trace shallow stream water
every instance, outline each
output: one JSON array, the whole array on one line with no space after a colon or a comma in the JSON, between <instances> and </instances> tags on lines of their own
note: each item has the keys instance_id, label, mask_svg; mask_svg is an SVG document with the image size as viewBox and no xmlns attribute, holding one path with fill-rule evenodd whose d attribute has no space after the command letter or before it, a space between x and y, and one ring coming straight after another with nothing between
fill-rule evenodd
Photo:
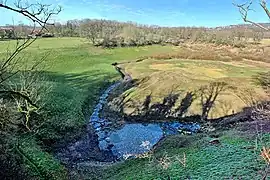
<instances>
[{"instance_id":1,"label":"shallow stream water","mask_svg":"<svg viewBox=\"0 0 270 180\"><path fill-rule=\"evenodd\" d=\"M152 147L158 143L163 137L167 135L171 135L179 133L184 130L190 133L190 134L195 133L200 129L200 125L193 123L181 123L177 122L155 123L139 123L125 124L121 127L116 129L110 128L110 123L106 119L100 118L100 113L105 103L107 98L112 90L120 84L120 82L117 82L109 87L101 96L98 103L95 108L90 120L91 125L93 126L97 135L98 135L99 147L101 150L110 151L115 156L119 159L126 159L135 156L139 154L145 153L152 149Z\"/></svg>"}]
</instances>

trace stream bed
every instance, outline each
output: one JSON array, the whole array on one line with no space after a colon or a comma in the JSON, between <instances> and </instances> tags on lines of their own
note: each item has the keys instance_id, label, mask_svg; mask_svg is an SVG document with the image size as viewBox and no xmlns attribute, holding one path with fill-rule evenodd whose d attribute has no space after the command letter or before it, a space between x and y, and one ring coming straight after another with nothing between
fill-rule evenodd
<instances>
[{"instance_id":1,"label":"stream bed","mask_svg":"<svg viewBox=\"0 0 270 180\"><path fill-rule=\"evenodd\" d=\"M111 151L113 155L117 157L117 159L126 159L133 156L144 153L148 152L155 145L166 135L171 135L181 133L181 131L185 131L190 134L195 133L200 129L200 125L193 123L180 123L176 122L154 123L129 123L125 124L119 128L115 129L110 128L110 122L107 122L106 119L98 118L103 106L106 102L106 100L112 90L120 84L120 81L110 86L102 95L99 100L99 102L96 106L92 115L90 119L90 122L93 126L97 135L98 135L99 147L102 150Z\"/></svg>"},{"instance_id":2,"label":"stream bed","mask_svg":"<svg viewBox=\"0 0 270 180\"><path fill-rule=\"evenodd\" d=\"M94 110L90 118L89 122L92 132L88 131L88 136L74 143L63 149L57 155L58 159L65 162L83 161L88 160L95 159L99 161L109 161L124 160L150 151L161 139L167 135L171 135L183 133L190 134L198 132L200 128L200 125L193 123L166 122L158 123L127 123L122 125L121 127L113 128L110 122L103 118L100 118L100 114L111 91L122 83L121 82L117 82L106 89L99 99L99 101Z\"/></svg>"}]
</instances>

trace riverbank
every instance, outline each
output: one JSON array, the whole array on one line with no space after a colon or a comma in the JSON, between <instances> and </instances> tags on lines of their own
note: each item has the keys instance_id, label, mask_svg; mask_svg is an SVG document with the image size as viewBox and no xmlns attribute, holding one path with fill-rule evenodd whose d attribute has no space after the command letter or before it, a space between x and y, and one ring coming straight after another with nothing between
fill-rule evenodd
<instances>
[{"instance_id":1,"label":"riverbank","mask_svg":"<svg viewBox=\"0 0 270 180\"><path fill-rule=\"evenodd\" d=\"M112 134L105 137L107 145L112 144L111 148L116 147L118 143L126 148L119 157L123 157L128 160L117 163L104 160L104 162L89 160L76 163L71 170L73 173L72 179L82 178L105 179L137 179L170 178L193 178L205 178L202 173L209 173L211 178L214 179L218 177L227 178L231 178L235 177L242 178L258 178L262 176L260 173L263 169L265 165L262 159L258 159L262 146L269 143L270 137L269 131L260 132L260 143L256 142L258 137L255 126L249 129L245 129L252 124L260 123L261 127L267 127L269 124L262 122L249 122L240 114L235 115L222 118L218 120L220 124L214 124L219 130L214 129L210 131L205 130L200 133L191 136L187 134L183 135L178 129L174 132L165 136L155 134L149 141L140 140L138 134L146 139L151 131L159 132L158 130L161 126L154 126L147 129L149 125L159 125L150 123L142 124L125 124L124 119L121 125L114 130ZM102 97L107 97L110 91L105 91L106 94L102 95L100 99L104 104L99 104L95 107L102 113L102 106L106 105L106 101ZM140 144L134 145L133 139L139 140L142 146L143 145L149 150L140 152L135 150ZM212 171L214 166L219 164L220 172L211 172L203 168L208 163ZM235 169L240 168L256 167L248 172ZM93 112L94 122L99 121L97 117L100 114ZM114 121L120 122L121 113L114 117ZM106 124L106 116L103 115L101 123ZM97 131L100 131L100 126L93 124ZM135 153L127 153L126 149L132 149ZM121 137L122 134L129 134L130 138L125 135L123 140ZM152 147L153 138L158 138ZM226 161L225 156L229 158L230 162ZM117 148L113 151L117 151L115 155L119 153ZM231 167L231 172L225 169ZM106 115L111 117L109 112ZM141 167L135 170L134 167ZM113 91L113 87L108 89ZM165 133L164 128L161 132ZM242 118L244 122L240 123ZM195 162L199 163L197 167ZM124 130L126 126L128 130ZM106 145L104 149L108 149ZM232 119L237 119L236 122ZM205 160L206 157L210 159Z\"/></svg>"},{"instance_id":2,"label":"riverbank","mask_svg":"<svg viewBox=\"0 0 270 180\"><path fill-rule=\"evenodd\" d=\"M221 130L206 134L201 133L192 136L182 135L178 135L170 136L164 139L156 146L154 150L135 159L131 159L119 164L102 166L92 166L90 167L86 164L81 164L72 178L76 180L79 176L83 179L107 179L111 180L122 179L138 180L145 179L219 179L261 179L266 165L264 161L260 156L260 152L262 145L270 145L270 136L269 132L260 134L261 141L256 142L257 134L253 132L256 130L246 131L241 128L247 124L243 123L229 130Z\"/></svg>"}]
</instances>

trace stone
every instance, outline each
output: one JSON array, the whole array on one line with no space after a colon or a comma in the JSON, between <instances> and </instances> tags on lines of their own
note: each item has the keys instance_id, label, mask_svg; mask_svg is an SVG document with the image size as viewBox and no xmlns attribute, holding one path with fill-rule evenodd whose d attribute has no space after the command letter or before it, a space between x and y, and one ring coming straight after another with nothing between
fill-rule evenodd
<instances>
[{"instance_id":1,"label":"stone","mask_svg":"<svg viewBox=\"0 0 270 180\"><path fill-rule=\"evenodd\" d=\"M217 139L213 139L209 141L210 144L215 145L221 144L220 140L216 138Z\"/></svg>"}]
</instances>

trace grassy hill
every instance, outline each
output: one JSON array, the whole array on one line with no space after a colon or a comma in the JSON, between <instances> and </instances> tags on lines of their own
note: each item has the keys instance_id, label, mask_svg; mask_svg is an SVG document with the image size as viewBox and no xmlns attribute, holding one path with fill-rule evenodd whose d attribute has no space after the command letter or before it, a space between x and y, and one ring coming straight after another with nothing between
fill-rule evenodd
<instances>
[{"instance_id":1,"label":"grassy hill","mask_svg":"<svg viewBox=\"0 0 270 180\"><path fill-rule=\"evenodd\" d=\"M163 60L151 59L147 59L141 62L135 62L122 65L122 66L133 78L139 80L139 85L127 91L129 95L126 99L127 102L136 102L135 105L127 103L126 107L130 112L132 108L135 108L141 106L147 96L151 94L152 99L152 103L161 102L169 93L180 94L179 101L185 96L187 92L193 91L194 92L198 91L201 86L209 84L211 82L216 82L221 81L227 83L230 89L219 96L214 109L210 113L210 118L216 118L229 115L233 112L238 112L242 110L242 108L248 106L252 97L259 100L266 98L263 90L256 83L254 79L258 73L267 71L270 67L268 63L258 63L250 61L233 61L201 60L171 59ZM199 96L188 113L189 115L200 114L201 109Z\"/></svg>"}]
</instances>

